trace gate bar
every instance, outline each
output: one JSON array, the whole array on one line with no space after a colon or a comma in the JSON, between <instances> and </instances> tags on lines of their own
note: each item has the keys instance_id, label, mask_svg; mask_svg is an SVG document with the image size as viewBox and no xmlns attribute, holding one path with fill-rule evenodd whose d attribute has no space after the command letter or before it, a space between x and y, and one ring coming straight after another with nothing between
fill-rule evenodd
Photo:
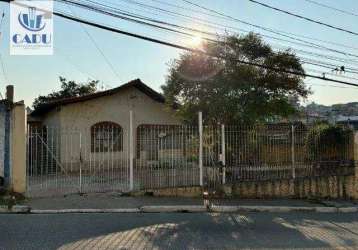
<instances>
[{"instance_id":1,"label":"gate bar","mask_svg":"<svg viewBox=\"0 0 358 250\"><path fill-rule=\"evenodd\" d=\"M222 124L221 128L222 136L221 134L222 140L221 145L222 143L222 159L221 159L223 167L222 180L222 184L225 184L226 182L226 157L225 146L226 148L225 141L225 126L226 125Z\"/></svg>"},{"instance_id":2,"label":"gate bar","mask_svg":"<svg viewBox=\"0 0 358 250\"><path fill-rule=\"evenodd\" d=\"M81 194L82 192L82 134L80 130L79 139L79 162L80 160L79 165L80 169L79 176L79 190Z\"/></svg>"},{"instance_id":3,"label":"gate bar","mask_svg":"<svg viewBox=\"0 0 358 250\"><path fill-rule=\"evenodd\" d=\"M130 146L129 144L130 156L129 162L130 164L130 190L132 191L134 187L133 182L133 157L134 159L133 144L134 140L133 135L133 112L134 111L130 110L130 125L129 136L129 140Z\"/></svg>"},{"instance_id":4,"label":"gate bar","mask_svg":"<svg viewBox=\"0 0 358 250\"><path fill-rule=\"evenodd\" d=\"M199 161L200 179L200 186L203 186L203 125L202 118L202 114L201 110L198 114L199 126Z\"/></svg>"},{"instance_id":5,"label":"gate bar","mask_svg":"<svg viewBox=\"0 0 358 250\"><path fill-rule=\"evenodd\" d=\"M294 180L296 176L295 165L295 127L296 126L292 125L291 130L292 135L291 144L291 153L292 169L292 177Z\"/></svg>"}]
</instances>

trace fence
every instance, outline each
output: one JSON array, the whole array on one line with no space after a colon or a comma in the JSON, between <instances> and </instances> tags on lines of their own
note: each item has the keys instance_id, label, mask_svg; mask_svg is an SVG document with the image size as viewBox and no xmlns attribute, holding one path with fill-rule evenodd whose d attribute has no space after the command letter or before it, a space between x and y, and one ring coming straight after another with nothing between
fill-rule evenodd
<instances>
[{"instance_id":1,"label":"fence","mask_svg":"<svg viewBox=\"0 0 358 250\"><path fill-rule=\"evenodd\" d=\"M211 159L210 163L205 165L212 173L211 181L218 182L221 177L221 183L234 183L240 181L249 181L283 179L289 179L310 176L345 175L352 174L354 170L353 153L353 132L346 128L336 128L340 131L336 135L332 130L332 134L324 135L314 126L307 126L300 124L269 124L257 126L222 126L221 131L217 128L208 130L207 135L204 128L204 138L209 137L208 142L204 144L204 152L208 150Z\"/></svg>"},{"instance_id":2,"label":"fence","mask_svg":"<svg viewBox=\"0 0 358 250\"><path fill-rule=\"evenodd\" d=\"M175 187L196 186L200 186L200 172L198 159L199 147L199 137L198 128L193 126L169 125L142 125L137 128L137 154L134 173L135 177L135 181L140 189L148 189L166 187Z\"/></svg>"},{"instance_id":3,"label":"fence","mask_svg":"<svg viewBox=\"0 0 358 250\"><path fill-rule=\"evenodd\" d=\"M86 130L59 128L33 128L28 131L28 181L30 193L62 193L77 192L122 191L152 189L168 187L211 186L236 182L295 178L308 176L341 175L351 174L353 170L353 136L351 130L343 129L333 137L329 134L324 136L314 127L309 127L299 124L282 124L254 126L205 126L163 125L142 125L131 131L131 126L123 128L114 124L106 123L96 125Z\"/></svg>"},{"instance_id":4,"label":"fence","mask_svg":"<svg viewBox=\"0 0 358 250\"><path fill-rule=\"evenodd\" d=\"M130 187L129 156L129 142L128 133L126 133L119 127L109 124L100 124L86 130L46 127L29 129L27 139L27 174L28 192L35 195L83 192L128 191Z\"/></svg>"}]
</instances>

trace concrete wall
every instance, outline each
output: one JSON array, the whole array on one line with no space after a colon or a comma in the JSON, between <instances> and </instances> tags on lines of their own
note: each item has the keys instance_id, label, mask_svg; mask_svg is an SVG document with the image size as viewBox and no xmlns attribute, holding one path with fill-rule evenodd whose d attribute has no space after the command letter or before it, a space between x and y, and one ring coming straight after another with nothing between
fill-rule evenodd
<instances>
[{"instance_id":1,"label":"concrete wall","mask_svg":"<svg viewBox=\"0 0 358 250\"><path fill-rule=\"evenodd\" d=\"M233 185L218 186L214 196L218 198L229 197L247 199L286 198L307 199L358 199L355 195L356 182L354 174L349 176L338 176L307 178L301 178L294 180L257 181L247 182L239 182ZM176 188L150 189L145 191L133 193L136 195L142 195L146 192L151 192L155 196L168 197L172 196L187 197L201 197L205 189L197 186L195 187ZM210 193L211 197L214 194Z\"/></svg>"},{"instance_id":2,"label":"concrete wall","mask_svg":"<svg viewBox=\"0 0 358 250\"><path fill-rule=\"evenodd\" d=\"M281 180L271 181L249 182L244 182L238 183L232 186L226 186L223 191L236 197L243 198L305 198L303 199L312 198L325 199L329 198L334 199L354 199L355 197L354 191L355 187L355 175L349 176L338 176L306 178L301 178L294 180Z\"/></svg>"},{"instance_id":3,"label":"concrete wall","mask_svg":"<svg viewBox=\"0 0 358 250\"><path fill-rule=\"evenodd\" d=\"M26 193L26 128L27 126L25 104L14 104L12 109L11 136L11 189L15 192L22 193Z\"/></svg>"}]
</instances>

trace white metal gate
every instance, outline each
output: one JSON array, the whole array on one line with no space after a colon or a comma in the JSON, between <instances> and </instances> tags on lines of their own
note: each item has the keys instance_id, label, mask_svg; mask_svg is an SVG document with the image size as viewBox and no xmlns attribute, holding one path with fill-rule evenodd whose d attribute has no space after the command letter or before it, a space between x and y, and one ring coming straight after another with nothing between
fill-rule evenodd
<instances>
[{"instance_id":1,"label":"white metal gate","mask_svg":"<svg viewBox=\"0 0 358 250\"><path fill-rule=\"evenodd\" d=\"M199 126L179 125L139 125L134 131L131 112L129 126L121 127L115 123L103 122L85 130L43 127L29 129L27 138L28 150L27 169L28 196L45 196L59 194L115 191L124 192L135 190L149 190L161 188L170 188L196 186L201 186L210 191L214 192L224 184L233 184L243 181L258 181L280 179L293 179L297 177L329 175L336 175L343 172L342 167L352 167L353 145L352 134L347 132L339 145L334 141L323 144L307 144L310 127L303 125L281 124L270 124L254 126L239 125L235 126L225 125L203 126L200 114ZM330 151L324 149L330 144Z\"/></svg>"},{"instance_id":2,"label":"white metal gate","mask_svg":"<svg viewBox=\"0 0 358 250\"><path fill-rule=\"evenodd\" d=\"M53 128L49 127L33 128L28 128L27 143L27 190L29 196L46 196L58 194L65 194L83 192L128 191L130 183L129 154L129 143L128 130L111 123L102 123L90 128L86 130L81 130L70 128Z\"/></svg>"}]
</instances>

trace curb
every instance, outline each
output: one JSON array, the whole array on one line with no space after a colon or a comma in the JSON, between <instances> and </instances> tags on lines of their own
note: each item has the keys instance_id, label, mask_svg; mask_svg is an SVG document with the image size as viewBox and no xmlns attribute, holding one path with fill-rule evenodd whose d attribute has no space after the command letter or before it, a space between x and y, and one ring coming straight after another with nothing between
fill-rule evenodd
<instances>
[{"instance_id":1,"label":"curb","mask_svg":"<svg viewBox=\"0 0 358 250\"><path fill-rule=\"evenodd\" d=\"M0 214L23 214L30 213L31 209L29 206L16 205L9 209L6 207L0 207Z\"/></svg>"},{"instance_id":2,"label":"curb","mask_svg":"<svg viewBox=\"0 0 358 250\"><path fill-rule=\"evenodd\" d=\"M205 206L195 205L189 205L185 206L144 206L140 208L140 211L144 213L185 213L185 212L189 213L208 212L207 208Z\"/></svg>"},{"instance_id":3,"label":"curb","mask_svg":"<svg viewBox=\"0 0 358 250\"><path fill-rule=\"evenodd\" d=\"M307 207L285 206L279 206L281 207L275 206L215 206L210 208L210 212L226 213L239 212L268 212L277 213L282 212L280 213L289 212L308 212L329 213L353 213L358 212L358 207L347 207L343 208L329 207Z\"/></svg>"},{"instance_id":4,"label":"curb","mask_svg":"<svg viewBox=\"0 0 358 250\"><path fill-rule=\"evenodd\" d=\"M358 207L346 207L342 208L332 207L306 207L284 206L213 206L208 209L207 207L199 205L170 206L143 206L139 208L110 209L66 209L52 210L32 209L28 206L20 206L16 205L10 210L6 207L0 207L0 214L72 214L109 213L208 213L224 213L247 212L266 212L275 213L298 212L306 212L329 213L358 213Z\"/></svg>"},{"instance_id":5,"label":"curb","mask_svg":"<svg viewBox=\"0 0 358 250\"><path fill-rule=\"evenodd\" d=\"M127 209L69 209L51 210L31 209L32 210L28 213L35 214L62 214L81 213L139 213L140 211L140 209L136 208L129 208Z\"/></svg>"},{"instance_id":6,"label":"curb","mask_svg":"<svg viewBox=\"0 0 358 250\"><path fill-rule=\"evenodd\" d=\"M303 207L277 206L214 206L210 208L211 213L212 212L224 213L237 212L314 212L318 210L314 207Z\"/></svg>"},{"instance_id":7,"label":"curb","mask_svg":"<svg viewBox=\"0 0 358 250\"><path fill-rule=\"evenodd\" d=\"M316 212L325 213L337 213L339 211L338 208L334 207L316 207Z\"/></svg>"},{"instance_id":8,"label":"curb","mask_svg":"<svg viewBox=\"0 0 358 250\"><path fill-rule=\"evenodd\" d=\"M354 213L358 212L358 207L346 207L344 208L338 208L338 212L343 213Z\"/></svg>"}]
</instances>

